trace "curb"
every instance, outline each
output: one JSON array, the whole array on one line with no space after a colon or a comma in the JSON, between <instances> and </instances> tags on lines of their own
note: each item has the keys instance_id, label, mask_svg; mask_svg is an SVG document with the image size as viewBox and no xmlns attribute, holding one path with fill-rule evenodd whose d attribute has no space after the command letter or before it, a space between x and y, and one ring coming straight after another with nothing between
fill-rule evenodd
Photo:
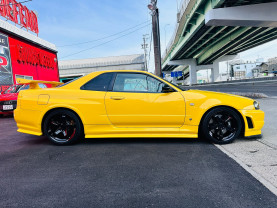
<instances>
[{"instance_id":1,"label":"curb","mask_svg":"<svg viewBox=\"0 0 277 208\"><path fill-rule=\"evenodd\" d=\"M214 144L215 146L228 156L234 160L243 168L248 172L261 183L274 194L277 196L277 187L276 187L260 175L249 167L238 158L236 156L229 152L223 147L219 145L215 144Z\"/></svg>"}]
</instances>

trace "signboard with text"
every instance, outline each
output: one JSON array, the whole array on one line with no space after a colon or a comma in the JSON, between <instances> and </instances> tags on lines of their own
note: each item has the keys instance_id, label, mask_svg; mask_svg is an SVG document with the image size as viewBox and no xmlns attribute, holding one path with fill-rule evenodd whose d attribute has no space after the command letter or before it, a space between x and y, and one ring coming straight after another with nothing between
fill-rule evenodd
<instances>
[{"instance_id":1,"label":"signboard with text","mask_svg":"<svg viewBox=\"0 0 277 208\"><path fill-rule=\"evenodd\" d=\"M10 53L13 72L14 81L17 75L22 75L31 77L35 80L55 81L59 81L59 76L57 60L57 54L48 50L29 43L25 41L15 37L9 36Z\"/></svg>"},{"instance_id":2,"label":"signboard with text","mask_svg":"<svg viewBox=\"0 0 277 208\"><path fill-rule=\"evenodd\" d=\"M179 77L183 76L183 72L181 71L173 71L175 72L171 72L171 77Z\"/></svg>"},{"instance_id":3,"label":"signboard with text","mask_svg":"<svg viewBox=\"0 0 277 208\"><path fill-rule=\"evenodd\" d=\"M37 16L34 11L29 10L26 6L24 6L20 3L19 3L15 0L0 0L0 15L13 22L28 30L29 30L37 34L39 33Z\"/></svg>"}]
</instances>

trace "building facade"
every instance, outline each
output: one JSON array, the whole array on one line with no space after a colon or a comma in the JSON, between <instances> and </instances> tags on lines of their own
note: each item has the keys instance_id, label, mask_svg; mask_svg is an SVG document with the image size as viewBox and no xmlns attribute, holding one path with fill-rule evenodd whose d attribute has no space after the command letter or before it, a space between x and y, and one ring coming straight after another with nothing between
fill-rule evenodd
<instances>
[{"instance_id":1,"label":"building facade","mask_svg":"<svg viewBox=\"0 0 277 208\"><path fill-rule=\"evenodd\" d=\"M65 82L69 81L78 77L86 75L92 72L98 71L111 70L145 70L144 58L144 54L134 54L136 55L115 56L111 57L95 58L87 59L71 60L59 61L58 66L59 66L60 80L60 81Z\"/></svg>"},{"instance_id":2,"label":"building facade","mask_svg":"<svg viewBox=\"0 0 277 208\"><path fill-rule=\"evenodd\" d=\"M59 77L57 57L57 51L55 45L44 40L40 38L36 35L32 34L21 28L19 28L12 24L6 21L0 19L0 91L5 91L10 85L16 84L16 78L22 78L36 80L54 81L58 81Z\"/></svg>"}]
</instances>

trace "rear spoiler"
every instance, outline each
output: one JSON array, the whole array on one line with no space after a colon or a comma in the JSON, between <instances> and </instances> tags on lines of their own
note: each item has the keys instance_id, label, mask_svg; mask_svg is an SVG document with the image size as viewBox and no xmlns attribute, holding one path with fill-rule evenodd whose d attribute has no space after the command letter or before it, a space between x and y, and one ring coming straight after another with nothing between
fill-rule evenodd
<instances>
[{"instance_id":1,"label":"rear spoiler","mask_svg":"<svg viewBox=\"0 0 277 208\"><path fill-rule=\"evenodd\" d=\"M39 89L40 87L39 88L39 83L47 84L51 84L52 89L54 87L56 87L60 85L65 83L60 82L48 81L34 80L30 80L19 78L16 79L16 80L18 84L28 84L30 85L30 89Z\"/></svg>"}]
</instances>

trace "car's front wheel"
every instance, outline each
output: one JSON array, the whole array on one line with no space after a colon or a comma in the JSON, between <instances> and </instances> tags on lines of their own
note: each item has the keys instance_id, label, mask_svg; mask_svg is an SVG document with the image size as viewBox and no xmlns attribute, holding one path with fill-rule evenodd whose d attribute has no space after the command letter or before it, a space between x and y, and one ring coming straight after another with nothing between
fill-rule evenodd
<instances>
[{"instance_id":1,"label":"car's front wheel","mask_svg":"<svg viewBox=\"0 0 277 208\"><path fill-rule=\"evenodd\" d=\"M60 145L66 145L71 144L76 142L82 137L83 133L83 129L80 121L77 115L74 113L68 110L63 109L59 109L53 111L48 114L44 122L43 128L44 132L44 133L49 139L49 140L55 144Z\"/></svg>"},{"instance_id":2,"label":"car's front wheel","mask_svg":"<svg viewBox=\"0 0 277 208\"><path fill-rule=\"evenodd\" d=\"M238 138L242 129L242 122L238 113L231 109L226 107L219 107L213 109L209 112L207 114L204 118L202 122L201 128L200 130L203 136L212 142L218 144L225 144L233 142L236 138Z\"/></svg>"}]
</instances>

